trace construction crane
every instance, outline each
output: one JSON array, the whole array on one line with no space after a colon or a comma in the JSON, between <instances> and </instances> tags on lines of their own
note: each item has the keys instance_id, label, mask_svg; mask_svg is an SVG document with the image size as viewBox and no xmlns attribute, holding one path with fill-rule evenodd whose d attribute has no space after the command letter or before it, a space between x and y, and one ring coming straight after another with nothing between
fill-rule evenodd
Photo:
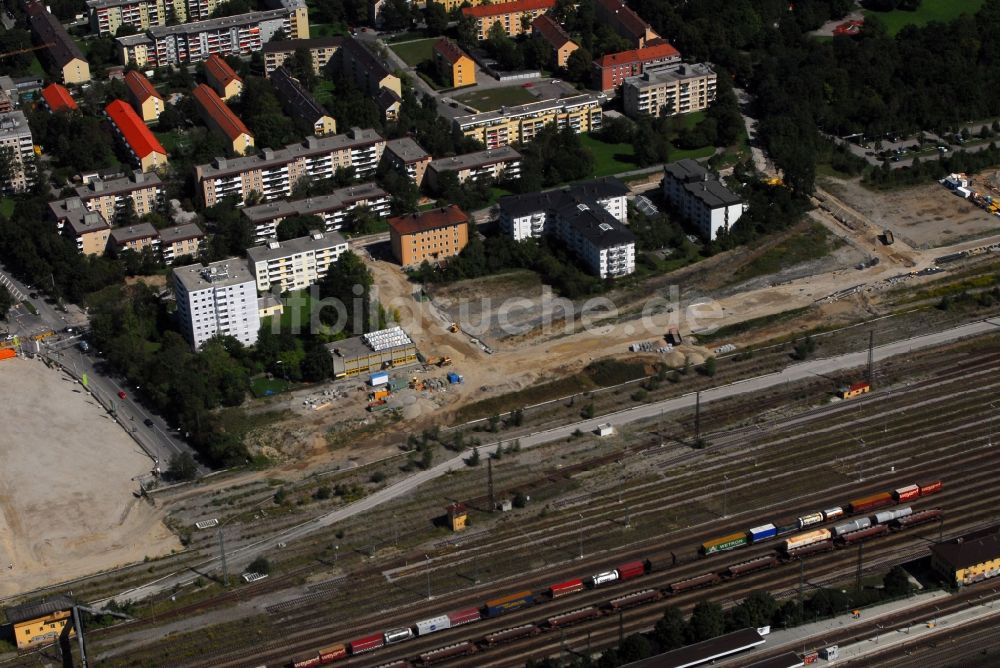
<instances>
[{"instance_id":1,"label":"construction crane","mask_svg":"<svg viewBox=\"0 0 1000 668\"><path fill-rule=\"evenodd\" d=\"M4 58L21 54L49 48L54 45L51 43L45 43L45 44L34 46L8 52L0 53L0 58Z\"/></svg>"}]
</instances>

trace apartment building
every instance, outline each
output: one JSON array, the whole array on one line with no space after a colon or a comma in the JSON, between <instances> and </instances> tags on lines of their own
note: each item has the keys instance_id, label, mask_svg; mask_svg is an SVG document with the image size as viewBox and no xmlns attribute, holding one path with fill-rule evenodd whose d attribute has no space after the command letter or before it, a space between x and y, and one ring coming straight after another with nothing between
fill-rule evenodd
<instances>
[{"instance_id":1,"label":"apartment building","mask_svg":"<svg viewBox=\"0 0 1000 668\"><path fill-rule=\"evenodd\" d=\"M66 88L58 83L53 83L42 89L41 94L43 103L51 112L66 111L74 111L79 108L72 96ZM7 111L13 110L9 108Z\"/></svg>"},{"instance_id":2,"label":"apartment building","mask_svg":"<svg viewBox=\"0 0 1000 668\"><path fill-rule=\"evenodd\" d=\"M7 113L0 113L0 148L10 149L12 161L10 174L0 185L4 193L20 193L28 189L34 182L35 171L34 162L33 138L24 112L20 110L15 110Z\"/></svg>"},{"instance_id":3,"label":"apartment building","mask_svg":"<svg viewBox=\"0 0 1000 668\"><path fill-rule=\"evenodd\" d=\"M390 89L383 88L373 98L376 105L380 110L386 121L394 121L398 119L399 112L401 108L401 96Z\"/></svg>"},{"instance_id":4,"label":"apartment building","mask_svg":"<svg viewBox=\"0 0 1000 668\"><path fill-rule=\"evenodd\" d=\"M645 68L653 65L667 63L679 63L681 58L680 53L671 45L665 42L660 42L656 44L637 49L604 55L593 62L592 68L593 84L594 88L606 92L615 90L628 78L642 74Z\"/></svg>"},{"instance_id":5,"label":"apartment building","mask_svg":"<svg viewBox=\"0 0 1000 668\"><path fill-rule=\"evenodd\" d=\"M205 342L218 335L231 335L245 345L252 345L256 342L260 326L255 279L246 262L237 258L230 258L207 265L197 264L176 268L172 272L177 308L176 314L182 333L195 350L201 347Z\"/></svg>"},{"instance_id":6,"label":"apartment building","mask_svg":"<svg viewBox=\"0 0 1000 668\"><path fill-rule=\"evenodd\" d=\"M265 201L288 197L299 179L306 178L317 180L331 178L339 168L353 168L355 174L363 178L374 173L381 158L386 142L378 133L370 129L353 128L344 134L322 137L308 136L305 141L277 149L266 148L254 155L235 159L217 158L210 164L196 166L195 171L198 189L206 206L212 206L227 196L235 196L241 206L252 192L260 193Z\"/></svg>"},{"instance_id":7,"label":"apartment building","mask_svg":"<svg viewBox=\"0 0 1000 668\"><path fill-rule=\"evenodd\" d=\"M628 41L633 48L641 48L660 38L650 25L635 12L624 4L623 0L597 0L595 4L595 11L597 19L602 23L611 27L615 32Z\"/></svg>"},{"instance_id":8,"label":"apartment building","mask_svg":"<svg viewBox=\"0 0 1000 668\"><path fill-rule=\"evenodd\" d=\"M447 38L441 38L434 44L432 52L435 64L439 72L441 79L448 87L455 88L465 86L475 85L476 81L475 72L475 63L456 43Z\"/></svg>"},{"instance_id":9,"label":"apartment building","mask_svg":"<svg viewBox=\"0 0 1000 668\"><path fill-rule=\"evenodd\" d=\"M203 250L205 241L205 234L197 224L190 223L170 227L159 230L159 249L164 263L170 265L179 259L186 257L197 258Z\"/></svg>"},{"instance_id":10,"label":"apartment building","mask_svg":"<svg viewBox=\"0 0 1000 668\"><path fill-rule=\"evenodd\" d=\"M154 172L146 173L137 170L128 176L105 180L94 178L75 189L75 196L88 211L98 212L108 221L114 221L122 210L130 205L137 216L142 216L161 209L163 204L164 187L158 175Z\"/></svg>"},{"instance_id":11,"label":"apartment building","mask_svg":"<svg viewBox=\"0 0 1000 668\"><path fill-rule=\"evenodd\" d=\"M310 129L310 133L318 137L336 134L336 121L322 105L318 103L309 91L283 67L279 67L271 73L270 80L286 113L301 124Z\"/></svg>"},{"instance_id":12,"label":"apartment building","mask_svg":"<svg viewBox=\"0 0 1000 668\"><path fill-rule=\"evenodd\" d=\"M557 21L547 14L535 18L531 25L533 33L542 37L552 49L552 64L559 69L567 66L569 56L579 47Z\"/></svg>"},{"instance_id":13,"label":"apartment building","mask_svg":"<svg viewBox=\"0 0 1000 668\"><path fill-rule=\"evenodd\" d=\"M395 217L388 219L391 246L393 254L403 267L417 266L424 262L437 263L459 254L468 243L469 233L469 219L466 213L455 204L437 209Z\"/></svg>"},{"instance_id":14,"label":"apartment building","mask_svg":"<svg viewBox=\"0 0 1000 668\"><path fill-rule=\"evenodd\" d=\"M116 35L120 27L128 26L142 32L154 26L165 25L169 22L183 22L187 20L187 3L183 0L87 0L86 4L88 12L91 31L99 36Z\"/></svg>"},{"instance_id":15,"label":"apartment building","mask_svg":"<svg viewBox=\"0 0 1000 668\"><path fill-rule=\"evenodd\" d=\"M428 166L432 160L431 156L414 140L410 136L387 141L384 158L393 169L409 178L416 183L418 187L422 184Z\"/></svg>"},{"instance_id":16,"label":"apartment building","mask_svg":"<svg viewBox=\"0 0 1000 668\"><path fill-rule=\"evenodd\" d=\"M456 9L460 8L467 4L471 7L475 7L483 4L485 0L441 0L437 3L444 6L446 12L450 13ZM428 0L429 2L435 0Z\"/></svg>"},{"instance_id":17,"label":"apartment building","mask_svg":"<svg viewBox=\"0 0 1000 668\"><path fill-rule=\"evenodd\" d=\"M106 251L110 237L111 227L101 212L88 210L78 197L49 202L49 210L51 219L55 222L56 228L60 233L74 241L78 252L88 255L103 255Z\"/></svg>"},{"instance_id":18,"label":"apartment building","mask_svg":"<svg viewBox=\"0 0 1000 668\"><path fill-rule=\"evenodd\" d=\"M510 2L488 5L481 5L473 7L463 7L462 12L463 16L470 17L476 21L476 33L479 40L487 39L490 31L494 24L499 24L509 37L515 37L525 32L525 24L530 31L531 22L537 17L546 13L556 7L556 0L515 0Z\"/></svg>"},{"instance_id":19,"label":"apartment building","mask_svg":"<svg viewBox=\"0 0 1000 668\"><path fill-rule=\"evenodd\" d=\"M354 81L355 85L370 96L374 97L383 89L387 89L401 97L402 93L401 81L389 68L389 67L355 39L351 37L342 37L339 61L335 63L346 76Z\"/></svg>"},{"instance_id":20,"label":"apartment building","mask_svg":"<svg viewBox=\"0 0 1000 668\"><path fill-rule=\"evenodd\" d=\"M250 266L254 273L258 292L268 292L275 288L280 292L303 289L320 281L326 276L329 268L348 248L348 242L337 232L326 232L312 231L309 236L284 241L270 240L264 245L246 249Z\"/></svg>"},{"instance_id":21,"label":"apartment building","mask_svg":"<svg viewBox=\"0 0 1000 668\"><path fill-rule=\"evenodd\" d=\"M31 0L24 5L35 41L38 45L46 45L40 53L46 62L51 73L64 84L76 84L88 82L91 78L89 64L80 49L55 16L51 14L41 2Z\"/></svg>"},{"instance_id":22,"label":"apartment building","mask_svg":"<svg viewBox=\"0 0 1000 668\"><path fill-rule=\"evenodd\" d=\"M247 55L262 50L263 45L279 34L295 38L308 37L308 16L304 0L279 0L279 8L175 25L153 26L144 33L117 38L116 43L122 64L134 63L139 68L174 66L204 61L211 55Z\"/></svg>"},{"instance_id":23,"label":"apartment building","mask_svg":"<svg viewBox=\"0 0 1000 668\"><path fill-rule=\"evenodd\" d=\"M428 165L426 179L429 187L436 190L440 187L440 176L447 172L456 172L459 184L487 179L497 182L503 180L514 180L520 178L521 154L508 145L503 147L434 160Z\"/></svg>"},{"instance_id":24,"label":"apartment building","mask_svg":"<svg viewBox=\"0 0 1000 668\"><path fill-rule=\"evenodd\" d=\"M283 219L294 216L318 216L324 221L325 231L340 230L356 208L363 207L377 217L384 218L389 214L391 206L390 194L374 183L363 183L339 189L327 195L312 197L300 200L284 200L242 208L242 214L254 228L254 242L258 244L276 236L277 226Z\"/></svg>"},{"instance_id":25,"label":"apartment building","mask_svg":"<svg viewBox=\"0 0 1000 668\"><path fill-rule=\"evenodd\" d=\"M246 126L232 111L213 89L204 84L199 84L193 91L193 98L200 115L208 127L225 138L235 155L244 155L254 148L254 137Z\"/></svg>"},{"instance_id":26,"label":"apartment building","mask_svg":"<svg viewBox=\"0 0 1000 668\"><path fill-rule=\"evenodd\" d=\"M707 170L702 164L690 159L684 159L679 161L665 165L662 186L664 198L692 225L697 229L702 237L710 241L716 238L720 230L729 230L739 219L746 208L740 197L724 185L716 174Z\"/></svg>"},{"instance_id":27,"label":"apartment building","mask_svg":"<svg viewBox=\"0 0 1000 668\"><path fill-rule=\"evenodd\" d=\"M165 108L165 103L162 97L145 76L140 71L132 70L125 74L124 82L128 91L129 100L139 116L147 123L156 121Z\"/></svg>"},{"instance_id":28,"label":"apartment building","mask_svg":"<svg viewBox=\"0 0 1000 668\"><path fill-rule=\"evenodd\" d=\"M625 114L633 118L648 116L679 115L704 110L715 100L717 76L709 65L704 63L679 63L649 67L639 76L626 78L622 85L622 94Z\"/></svg>"},{"instance_id":29,"label":"apartment building","mask_svg":"<svg viewBox=\"0 0 1000 668\"><path fill-rule=\"evenodd\" d=\"M581 261L587 270L603 279L631 274L635 272L635 237L624 224L627 220L627 187L612 177L573 185L563 190L508 196L499 201L499 223L502 230L517 241L550 235L562 241Z\"/></svg>"},{"instance_id":30,"label":"apartment building","mask_svg":"<svg viewBox=\"0 0 1000 668\"><path fill-rule=\"evenodd\" d=\"M241 78L225 60L217 54L213 53L205 60L205 75L208 84L224 102L241 94L243 89L243 82Z\"/></svg>"},{"instance_id":31,"label":"apartment building","mask_svg":"<svg viewBox=\"0 0 1000 668\"><path fill-rule=\"evenodd\" d=\"M272 41L267 43L262 49L264 57L265 75L269 75L293 56L298 49L307 49L311 57L314 73L318 76L323 74L328 63L340 50L343 38L339 37L319 37L306 39Z\"/></svg>"},{"instance_id":32,"label":"apartment building","mask_svg":"<svg viewBox=\"0 0 1000 668\"><path fill-rule=\"evenodd\" d=\"M114 100L105 107L105 113L120 140L129 152L134 162L145 172L167 167L167 153L160 143L132 108L122 100Z\"/></svg>"},{"instance_id":33,"label":"apartment building","mask_svg":"<svg viewBox=\"0 0 1000 668\"><path fill-rule=\"evenodd\" d=\"M553 99L509 107L503 107L499 110L459 117L453 120L456 131L485 144L487 148L492 149L515 143L528 143L546 124L555 123L559 128L570 127L577 133L599 130L603 119L601 104L607 99L602 95L582 94L563 98Z\"/></svg>"},{"instance_id":34,"label":"apartment building","mask_svg":"<svg viewBox=\"0 0 1000 668\"><path fill-rule=\"evenodd\" d=\"M110 233L109 245L116 253L127 250L140 253L146 250L159 254L160 243L159 232L151 223L138 223L127 227L113 228Z\"/></svg>"}]
</instances>

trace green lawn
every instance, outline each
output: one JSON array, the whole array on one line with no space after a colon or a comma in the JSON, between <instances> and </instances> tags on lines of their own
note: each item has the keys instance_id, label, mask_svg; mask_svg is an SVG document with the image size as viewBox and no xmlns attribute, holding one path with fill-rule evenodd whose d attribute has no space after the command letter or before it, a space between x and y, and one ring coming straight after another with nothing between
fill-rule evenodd
<instances>
[{"instance_id":1,"label":"green lawn","mask_svg":"<svg viewBox=\"0 0 1000 668\"><path fill-rule=\"evenodd\" d=\"M415 67L422 62L432 58L432 48L438 38L430 38L401 43L391 44L390 48L405 62L411 67Z\"/></svg>"},{"instance_id":2,"label":"green lawn","mask_svg":"<svg viewBox=\"0 0 1000 668\"><path fill-rule=\"evenodd\" d=\"M326 79L324 79L318 82L313 92L314 97L318 103L325 105L333 99L334 87L333 83Z\"/></svg>"},{"instance_id":3,"label":"green lawn","mask_svg":"<svg viewBox=\"0 0 1000 668\"><path fill-rule=\"evenodd\" d=\"M502 106L514 106L534 102L538 99L522 86L513 86L465 93L454 97L457 101L484 112L498 109Z\"/></svg>"},{"instance_id":4,"label":"green lawn","mask_svg":"<svg viewBox=\"0 0 1000 668\"><path fill-rule=\"evenodd\" d=\"M29 69L30 73L34 75L41 76L46 76L46 71L44 67L36 55L32 59Z\"/></svg>"},{"instance_id":5,"label":"green lawn","mask_svg":"<svg viewBox=\"0 0 1000 668\"><path fill-rule=\"evenodd\" d=\"M913 12L897 10L889 12L876 12L865 10L865 16L875 16L885 24L890 35L896 35L905 25L914 25L921 26L933 21L949 22L963 13L974 14L985 4L985 0L923 0L918 10Z\"/></svg>"},{"instance_id":6,"label":"green lawn","mask_svg":"<svg viewBox=\"0 0 1000 668\"><path fill-rule=\"evenodd\" d=\"M12 215L15 207L15 200L11 198L0 198L0 213L3 217L8 218Z\"/></svg>"},{"instance_id":7,"label":"green lawn","mask_svg":"<svg viewBox=\"0 0 1000 668\"><path fill-rule=\"evenodd\" d=\"M733 276L733 282L740 282L756 276L771 274L803 262L823 257L844 243L832 235L824 226L817 222L813 222L803 231L793 235L769 249L741 268Z\"/></svg>"},{"instance_id":8,"label":"green lawn","mask_svg":"<svg viewBox=\"0 0 1000 668\"><path fill-rule=\"evenodd\" d=\"M616 144L610 144L599 140L588 134L580 134L582 145L590 151L595 160L594 177L608 176L626 171L630 171L639 168L634 159L634 150L632 145L628 143Z\"/></svg>"},{"instance_id":9,"label":"green lawn","mask_svg":"<svg viewBox=\"0 0 1000 668\"><path fill-rule=\"evenodd\" d=\"M310 37L340 36L348 34L348 31L345 25L341 24L310 24Z\"/></svg>"},{"instance_id":10,"label":"green lawn","mask_svg":"<svg viewBox=\"0 0 1000 668\"><path fill-rule=\"evenodd\" d=\"M183 131L174 130L167 132L154 132L154 134L160 142L168 154L174 153L177 149L179 145L183 143L184 139L184 135Z\"/></svg>"}]
</instances>

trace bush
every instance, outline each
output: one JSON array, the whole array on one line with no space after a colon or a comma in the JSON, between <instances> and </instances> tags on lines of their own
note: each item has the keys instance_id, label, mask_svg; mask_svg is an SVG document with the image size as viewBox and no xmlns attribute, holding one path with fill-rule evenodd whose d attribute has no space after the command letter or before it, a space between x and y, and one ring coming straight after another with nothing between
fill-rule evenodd
<instances>
[{"instance_id":1,"label":"bush","mask_svg":"<svg viewBox=\"0 0 1000 668\"><path fill-rule=\"evenodd\" d=\"M371 482L377 484L382 483L386 477L383 471L376 471L371 475L370 480Z\"/></svg>"},{"instance_id":2,"label":"bush","mask_svg":"<svg viewBox=\"0 0 1000 668\"><path fill-rule=\"evenodd\" d=\"M581 410L580 414L583 419L590 419L594 417L595 412L594 403L589 403Z\"/></svg>"},{"instance_id":3,"label":"bush","mask_svg":"<svg viewBox=\"0 0 1000 668\"><path fill-rule=\"evenodd\" d=\"M648 397L648 392L644 389L639 389L631 394L631 398L633 401L640 402L645 401Z\"/></svg>"},{"instance_id":4,"label":"bush","mask_svg":"<svg viewBox=\"0 0 1000 668\"><path fill-rule=\"evenodd\" d=\"M263 574L269 574L271 571L271 565L268 559L261 555L254 559L248 566L248 571L251 572Z\"/></svg>"},{"instance_id":5,"label":"bush","mask_svg":"<svg viewBox=\"0 0 1000 668\"><path fill-rule=\"evenodd\" d=\"M331 498L332 494L331 490L329 486L324 485L321 486L314 492L313 497L317 500L326 500Z\"/></svg>"},{"instance_id":6,"label":"bush","mask_svg":"<svg viewBox=\"0 0 1000 668\"><path fill-rule=\"evenodd\" d=\"M521 492L517 492L514 496L512 501L512 505L517 508L524 508L528 502L528 498L525 494Z\"/></svg>"}]
</instances>

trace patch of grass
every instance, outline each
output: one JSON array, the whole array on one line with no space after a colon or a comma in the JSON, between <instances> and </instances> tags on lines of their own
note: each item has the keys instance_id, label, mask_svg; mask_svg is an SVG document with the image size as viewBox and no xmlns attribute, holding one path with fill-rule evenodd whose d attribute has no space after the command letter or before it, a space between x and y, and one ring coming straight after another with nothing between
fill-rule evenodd
<instances>
[{"instance_id":1,"label":"patch of grass","mask_svg":"<svg viewBox=\"0 0 1000 668\"><path fill-rule=\"evenodd\" d=\"M281 316L281 331L304 331L309 327L311 310L312 306L310 296L307 290L302 290L295 292L291 292L284 301L284 310Z\"/></svg>"},{"instance_id":2,"label":"patch of grass","mask_svg":"<svg viewBox=\"0 0 1000 668\"><path fill-rule=\"evenodd\" d=\"M455 96L454 99L461 103L477 109L482 112L492 111L498 109L502 106L514 106L534 102L538 99L522 86L512 86L478 91L474 91Z\"/></svg>"},{"instance_id":3,"label":"patch of grass","mask_svg":"<svg viewBox=\"0 0 1000 668\"><path fill-rule=\"evenodd\" d=\"M865 16L875 16L885 24L890 35L895 35L904 27L908 25L922 26L933 21L944 22L949 22L964 13L971 15L978 11L985 4L985 0L923 0L917 10L912 12L899 10L884 12L864 11Z\"/></svg>"},{"instance_id":4,"label":"patch of grass","mask_svg":"<svg viewBox=\"0 0 1000 668\"><path fill-rule=\"evenodd\" d=\"M405 62L412 67L417 67L421 62L432 59L432 48L438 38L431 38L427 39L419 39L407 42L393 43L390 48Z\"/></svg>"},{"instance_id":5,"label":"patch of grass","mask_svg":"<svg viewBox=\"0 0 1000 668\"><path fill-rule=\"evenodd\" d=\"M47 73L44 67L36 55L32 59L29 67L29 71L31 74L44 77Z\"/></svg>"},{"instance_id":6,"label":"patch of grass","mask_svg":"<svg viewBox=\"0 0 1000 668\"><path fill-rule=\"evenodd\" d=\"M324 105L329 103L333 99L334 91L334 84L330 81L325 79L319 82L318 82L313 93L314 97L319 103Z\"/></svg>"},{"instance_id":7,"label":"patch of grass","mask_svg":"<svg viewBox=\"0 0 1000 668\"><path fill-rule=\"evenodd\" d=\"M173 130L168 132L154 132L154 134L163 146L169 155L170 154L174 153L184 140L184 135L183 131L177 130Z\"/></svg>"},{"instance_id":8,"label":"patch of grass","mask_svg":"<svg viewBox=\"0 0 1000 668\"><path fill-rule=\"evenodd\" d=\"M804 307L766 316L751 319L721 327L711 332L696 334L697 342L702 345L707 343L735 337L739 335L756 329L797 318L807 313L811 307Z\"/></svg>"},{"instance_id":9,"label":"patch of grass","mask_svg":"<svg viewBox=\"0 0 1000 668\"><path fill-rule=\"evenodd\" d=\"M15 200L6 196L5 198L0 198L0 213L3 217L8 218L13 214L15 207Z\"/></svg>"},{"instance_id":10,"label":"patch of grass","mask_svg":"<svg viewBox=\"0 0 1000 668\"><path fill-rule=\"evenodd\" d=\"M263 376L251 380L251 392L258 398L275 395L286 391L289 387L289 383L283 379L269 378Z\"/></svg>"},{"instance_id":11,"label":"patch of grass","mask_svg":"<svg viewBox=\"0 0 1000 668\"><path fill-rule=\"evenodd\" d=\"M515 409L569 396L594 389L598 386L586 375L581 373L553 381L534 385L524 389L475 402L460 409L456 416L459 423L505 413Z\"/></svg>"},{"instance_id":12,"label":"patch of grass","mask_svg":"<svg viewBox=\"0 0 1000 668\"><path fill-rule=\"evenodd\" d=\"M590 364L584 369L584 373L598 386L605 387L617 385L646 377L645 368L643 364L610 359L596 361Z\"/></svg>"},{"instance_id":13,"label":"patch of grass","mask_svg":"<svg viewBox=\"0 0 1000 668\"><path fill-rule=\"evenodd\" d=\"M792 235L772 247L738 270L733 276L733 282L739 282L758 276L774 273L803 262L824 257L842 242L833 238L829 231L822 225L814 222L806 229L800 233Z\"/></svg>"},{"instance_id":14,"label":"patch of grass","mask_svg":"<svg viewBox=\"0 0 1000 668\"><path fill-rule=\"evenodd\" d=\"M332 23L330 24L310 24L309 28L311 37L338 36L348 35L348 30L346 25L338 23Z\"/></svg>"},{"instance_id":15,"label":"patch of grass","mask_svg":"<svg viewBox=\"0 0 1000 668\"><path fill-rule=\"evenodd\" d=\"M398 34L389 39L387 43L393 44L397 43L406 42L423 39L426 37L424 33L420 31L408 31ZM438 38L434 36L433 40L437 40Z\"/></svg>"},{"instance_id":16,"label":"patch of grass","mask_svg":"<svg viewBox=\"0 0 1000 668\"><path fill-rule=\"evenodd\" d=\"M606 143L588 134L580 135L582 145L590 151L595 160L594 177L601 177L635 169L639 166L635 162L633 145L626 143L616 144Z\"/></svg>"}]
</instances>

